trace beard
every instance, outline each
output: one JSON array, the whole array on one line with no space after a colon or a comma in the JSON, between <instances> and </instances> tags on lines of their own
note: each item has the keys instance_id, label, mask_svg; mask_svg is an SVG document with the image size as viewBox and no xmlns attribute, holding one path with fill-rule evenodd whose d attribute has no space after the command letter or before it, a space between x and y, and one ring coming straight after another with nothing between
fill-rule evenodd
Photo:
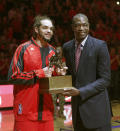
<instances>
[{"instance_id":1,"label":"beard","mask_svg":"<svg viewBox=\"0 0 120 131\"><path fill-rule=\"evenodd\" d=\"M40 37L46 42L50 43L52 38L48 39L45 38L41 35Z\"/></svg>"},{"instance_id":2,"label":"beard","mask_svg":"<svg viewBox=\"0 0 120 131\"><path fill-rule=\"evenodd\" d=\"M49 39L46 39L40 32L40 30L38 30L38 39L39 37L43 39L42 40L48 43L51 43L53 36Z\"/></svg>"}]
</instances>

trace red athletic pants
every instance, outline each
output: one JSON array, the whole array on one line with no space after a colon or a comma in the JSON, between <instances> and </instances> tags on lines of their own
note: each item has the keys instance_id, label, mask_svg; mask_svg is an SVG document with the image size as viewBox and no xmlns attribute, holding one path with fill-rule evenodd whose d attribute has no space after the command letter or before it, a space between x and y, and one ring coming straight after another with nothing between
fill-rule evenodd
<instances>
[{"instance_id":1,"label":"red athletic pants","mask_svg":"<svg viewBox=\"0 0 120 131\"><path fill-rule=\"evenodd\" d=\"M15 121L14 127L14 131L54 131L54 124L53 120L48 120L50 121Z\"/></svg>"}]
</instances>

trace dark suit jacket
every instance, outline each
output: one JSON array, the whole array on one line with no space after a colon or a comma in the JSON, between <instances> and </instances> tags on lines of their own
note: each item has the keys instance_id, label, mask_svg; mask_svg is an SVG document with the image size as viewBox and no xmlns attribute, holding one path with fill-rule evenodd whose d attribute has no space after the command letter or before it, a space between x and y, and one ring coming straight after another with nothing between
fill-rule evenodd
<instances>
[{"instance_id":1,"label":"dark suit jacket","mask_svg":"<svg viewBox=\"0 0 120 131\"><path fill-rule=\"evenodd\" d=\"M77 107L79 110L80 116L86 128L94 128L101 127L109 123L110 123L111 116L109 100L107 90L108 85L109 87L111 77L110 68L110 60L108 51L107 46L105 42L92 37L89 35L86 42L84 46L81 54L77 72L76 73L75 66L75 41L74 39L68 42L63 45L63 52L66 59L66 64L68 67L68 73L72 75L73 85L75 87L80 90L80 94L81 95L72 97L72 112L73 126L75 126L76 122Z\"/></svg>"}]
</instances>

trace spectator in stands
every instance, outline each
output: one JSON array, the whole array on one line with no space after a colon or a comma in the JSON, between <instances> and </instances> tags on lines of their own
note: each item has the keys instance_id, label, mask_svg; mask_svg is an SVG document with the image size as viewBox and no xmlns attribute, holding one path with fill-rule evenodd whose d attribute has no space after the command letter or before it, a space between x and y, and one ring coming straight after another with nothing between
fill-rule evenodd
<instances>
[{"instance_id":1,"label":"spectator in stands","mask_svg":"<svg viewBox=\"0 0 120 131\"><path fill-rule=\"evenodd\" d=\"M110 49L110 53L111 67L111 83L110 94L111 100L117 100L119 96L119 92L117 91L119 91L118 82L118 78L119 80L118 76L118 72L119 62L117 52L115 47L111 47Z\"/></svg>"},{"instance_id":2,"label":"spectator in stands","mask_svg":"<svg viewBox=\"0 0 120 131\"><path fill-rule=\"evenodd\" d=\"M118 46L118 63L119 67L118 68L118 94L120 93L120 46ZM118 97L119 101L120 99L120 95L118 95Z\"/></svg>"},{"instance_id":3,"label":"spectator in stands","mask_svg":"<svg viewBox=\"0 0 120 131\"><path fill-rule=\"evenodd\" d=\"M9 65L8 59L9 60L7 56L7 54L4 50L0 52L0 66L1 64L0 69L0 80L7 80L7 76Z\"/></svg>"},{"instance_id":4,"label":"spectator in stands","mask_svg":"<svg viewBox=\"0 0 120 131\"><path fill-rule=\"evenodd\" d=\"M7 42L6 44L8 45L11 43L11 39L15 38L17 42L16 41L17 45L21 40L23 40L24 33L27 33L29 37L31 35L33 20L33 16L37 14L41 14L42 15L46 14L55 20L55 26L60 26L60 27L62 31L62 35L58 33L57 35L59 42L57 43L61 43L61 45L69 39L72 39L73 35L72 30L71 32L70 24L69 11L71 6L73 6L73 10L77 13L77 12L81 12L87 14L91 23L91 30L92 35L98 38L101 38L107 41L108 44L112 42L112 45L118 46L118 45L120 38L120 31L119 33L120 25L120 6L116 4L116 2L112 0L108 1L109 0L89 0L59 0L51 0L47 1L41 0L19 0L15 1L11 0L0 0L0 15L1 13L0 20L0 35L2 35L4 31L4 30L9 29L9 26L13 30L9 30ZM104 28L100 31L97 30L97 24L98 26L100 19L102 23L102 24L106 28ZM14 18L17 14L18 11L19 16L18 16L14 19L20 19L18 20L13 20ZM101 7L102 5L102 10L97 10ZM65 32L67 31L69 35L68 36ZM24 31L29 28L29 31Z\"/></svg>"}]
</instances>

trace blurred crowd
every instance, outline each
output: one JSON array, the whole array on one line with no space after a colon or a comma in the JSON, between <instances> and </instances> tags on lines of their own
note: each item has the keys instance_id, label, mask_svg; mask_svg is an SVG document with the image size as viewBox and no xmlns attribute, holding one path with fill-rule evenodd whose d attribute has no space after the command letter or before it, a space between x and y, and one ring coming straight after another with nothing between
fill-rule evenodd
<instances>
[{"instance_id":1,"label":"blurred crowd","mask_svg":"<svg viewBox=\"0 0 120 131\"><path fill-rule=\"evenodd\" d=\"M117 83L120 87L120 82L119 78L120 72L120 21L120 5L117 5L115 0L15 0L17 1L11 0L0 0L0 55L0 79L4 79L6 78L10 62L12 58L14 52L18 45L28 40L29 40L32 35L32 28L34 16L38 14L45 15L49 16L54 22L55 26L55 33L54 38L52 43L55 43L54 46L62 46L63 43L73 38L73 33L71 27L71 21L73 16L77 13L83 13L87 15L90 21L90 34L96 37L106 41L108 45L111 57L111 59L114 58L112 55L116 55L117 59L112 63L111 64L111 68L112 72L118 72L112 74L117 74ZM113 64L116 60L116 64L113 67ZM117 84L113 84L113 86L115 85ZM116 65L115 69L114 67Z\"/></svg>"}]
</instances>

